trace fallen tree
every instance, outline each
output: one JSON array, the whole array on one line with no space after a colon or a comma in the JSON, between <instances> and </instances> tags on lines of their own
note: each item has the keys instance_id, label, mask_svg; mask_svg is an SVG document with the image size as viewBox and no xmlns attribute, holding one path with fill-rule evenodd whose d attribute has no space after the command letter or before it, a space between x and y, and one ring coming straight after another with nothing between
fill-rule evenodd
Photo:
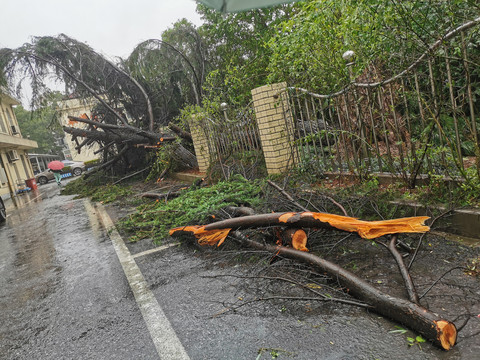
<instances>
[{"instance_id":1,"label":"fallen tree","mask_svg":"<svg viewBox=\"0 0 480 360\"><path fill-rule=\"evenodd\" d=\"M188 90L182 86L182 92L175 89L180 83L177 77L172 85L166 88L167 92L152 91L157 84L158 76L153 75L154 82L146 81L139 68L157 66L149 61L133 62L120 61L114 62L94 51L91 47L64 34L54 37L34 37L31 42L16 49L0 49L0 83L8 82L17 89L21 89L21 84L25 79L29 79L33 90L31 107L49 107L61 109L56 102L45 102L52 74L65 88L65 99L76 99L89 105L90 118L78 117L70 117L70 124L63 127L64 131L71 136L76 145L75 149L80 153L85 148L96 145L100 149L94 152L104 163L94 171L111 168L111 174L118 175L134 172L152 165L155 157L151 155L152 150L160 147L167 142L174 142L173 151L167 150L169 155L173 153L174 160L179 163L179 167L196 168L196 157L176 140L183 139L184 145L188 147L192 137L174 124L171 125L171 134L160 133L159 129L164 128L173 118L178 109L172 110L172 92L179 95L174 98L182 105L187 99ZM183 59L182 64L186 63L191 66L186 73L195 72L195 68L184 53L169 44L170 49ZM135 53L145 59L149 59L150 49L147 43L140 49ZM201 77L195 84L194 92L198 95L196 103L200 102ZM83 121L82 126L74 126ZM67 106L63 111L69 111Z\"/></svg>"},{"instance_id":2,"label":"fallen tree","mask_svg":"<svg viewBox=\"0 0 480 360\"><path fill-rule=\"evenodd\" d=\"M137 148L154 149L159 148L165 143L172 143L178 138L172 135L144 130L124 124L118 125L105 123L93 120L83 117L68 116L69 120L74 123L78 122L86 124L89 127L85 129L76 127L63 126L63 130L72 136L73 140L77 142L77 151L80 152L82 147L94 142L102 144L101 151L106 155L110 149L124 149L118 152L108 161L104 155L104 163L96 169L98 171L113 165L117 161L130 149ZM176 143L173 150L175 158L186 168L195 168L198 166L195 155L180 144ZM78 143L78 137L85 139L82 143Z\"/></svg>"},{"instance_id":3,"label":"fallen tree","mask_svg":"<svg viewBox=\"0 0 480 360\"><path fill-rule=\"evenodd\" d=\"M312 254L306 252L283 246L276 246L264 244L245 238L239 231L234 231L233 234L243 245L260 250L272 252L283 257L309 264L321 272L325 272L331 277L337 280L347 293L371 306L371 309L380 314L405 325L423 336L442 349L449 350L454 346L457 336L457 330L454 324L438 315L419 305L407 300L391 296L379 290L354 274L333 263Z\"/></svg>"},{"instance_id":4,"label":"fallen tree","mask_svg":"<svg viewBox=\"0 0 480 360\"><path fill-rule=\"evenodd\" d=\"M388 234L393 234L415 232L426 232L430 228L423 223L429 217L414 217L380 221L364 221L349 217L323 213L304 212L296 213L291 212L253 215L229 219L206 225L196 226L187 226L175 228L170 231L170 236L194 235L200 245L221 245L229 233L243 245L308 264L322 273L326 273L330 277L337 280L347 293L368 304L372 309L378 313L403 324L422 335L437 346L447 350L454 346L457 336L457 329L453 323L430 311L412 300L414 289L409 288L406 280L410 300L403 299L391 296L377 289L354 274L331 262L309 253L306 247L306 233L301 229L310 228L334 229L350 232L356 232L364 239L375 239ZM281 233L281 238L277 245L271 245L246 238L238 229L265 227L272 226L287 229ZM393 239L390 246L395 247Z\"/></svg>"}]
</instances>

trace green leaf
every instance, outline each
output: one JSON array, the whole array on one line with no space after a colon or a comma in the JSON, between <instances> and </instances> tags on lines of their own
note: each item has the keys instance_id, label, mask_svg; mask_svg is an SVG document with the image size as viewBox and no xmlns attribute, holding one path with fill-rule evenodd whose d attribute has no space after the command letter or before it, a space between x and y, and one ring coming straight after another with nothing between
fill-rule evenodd
<instances>
[{"instance_id":1,"label":"green leaf","mask_svg":"<svg viewBox=\"0 0 480 360\"><path fill-rule=\"evenodd\" d=\"M415 338L416 342L421 343L427 342L426 341L423 337L419 335L420 336L418 336Z\"/></svg>"}]
</instances>

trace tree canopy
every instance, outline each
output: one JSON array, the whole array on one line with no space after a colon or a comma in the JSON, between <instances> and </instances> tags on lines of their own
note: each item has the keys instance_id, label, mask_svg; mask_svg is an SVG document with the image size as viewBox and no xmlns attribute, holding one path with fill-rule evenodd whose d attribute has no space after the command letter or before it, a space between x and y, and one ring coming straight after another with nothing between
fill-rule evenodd
<instances>
[{"instance_id":1,"label":"tree canopy","mask_svg":"<svg viewBox=\"0 0 480 360\"><path fill-rule=\"evenodd\" d=\"M443 2L428 0L341 0L308 0L297 3L225 15L198 4L197 9L204 23L198 28L184 19L178 21L157 39L151 39L138 44L127 59L110 60L87 45L66 35L36 37L30 42L16 49L0 49L0 84L8 82L19 91L27 80L33 91L32 107L39 106L53 80L64 85L65 94L86 98L96 98L100 104L95 110L96 121L118 127L145 138L145 144L155 144L163 136L162 130L180 114L182 110L192 105L218 109L220 103L225 102L234 107L244 106L250 102L252 89L272 82L287 81L289 85L307 88L315 92L337 91L350 81L342 54L349 49L357 53L353 70L356 77L370 67L383 76L388 76L405 67L447 31L478 15L480 5L474 0L455 0ZM119 143L113 151L118 154L122 147ZM101 147L109 144L102 140Z\"/></svg>"},{"instance_id":2,"label":"tree canopy","mask_svg":"<svg viewBox=\"0 0 480 360\"><path fill-rule=\"evenodd\" d=\"M44 106L40 107L34 111L27 110L21 105L14 108L15 114L21 130L23 137L27 137L37 142L38 146L36 152L40 153L60 155L62 148L59 140L63 138L63 132L58 122L56 113L52 104L54 102L62 96L58 93L51 93L43 102Z\"/></svg>"}]
</instances>

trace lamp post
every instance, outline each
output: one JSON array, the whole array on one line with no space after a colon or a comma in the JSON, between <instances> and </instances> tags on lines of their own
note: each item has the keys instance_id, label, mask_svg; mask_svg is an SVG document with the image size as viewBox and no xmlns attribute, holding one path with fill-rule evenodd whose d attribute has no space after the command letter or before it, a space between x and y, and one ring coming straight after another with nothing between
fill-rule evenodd
<instances>
[{"instance_id":1,"label":"lamp post","mask_svg":"<svg viewBox=\"0 0 480 360\"><path fill-rule=\"evenodd\" d=\"M355 59L356 55L354 51L348 50L343 53L342 57L346 63L349 75L350 85L352 88L355 104L356 117L358 126L360 131L360 135L361 141L360 146L362 150L362 156L359 161L362 162L362 158L367 158L369 161L368 150L366 144L366 140L365 131L366 133L365 125L363 121L359 106L357 93L356 89L354 85L355 81L353 70L353 66L355 63Z\"/></svg>"},{"instance_id":2,"label":"lamp post","mask_svg":"<svg viewBox=\"0 0 480 360\"><path fill-rule=\"evenodd\" d=\"M227 113L228 105L228 104L224 102L220 104L220 109L223 111L225 120L226 120L227 123L228 121Z\"/></svg>"},{"instance_id":3,"label":"lamp post","mask_svg":"<svg viewBox=\"0 0 480 360\"><path fill-rule=\"evenodd\" d=\"M353 72L352 66L355 64L355 52L351 50L347 50L349 51L344 52L342 56L342 57L346 63L347 68L348 68L350 80L352 82L354 81Z\"/></svg>"}]
</instances>

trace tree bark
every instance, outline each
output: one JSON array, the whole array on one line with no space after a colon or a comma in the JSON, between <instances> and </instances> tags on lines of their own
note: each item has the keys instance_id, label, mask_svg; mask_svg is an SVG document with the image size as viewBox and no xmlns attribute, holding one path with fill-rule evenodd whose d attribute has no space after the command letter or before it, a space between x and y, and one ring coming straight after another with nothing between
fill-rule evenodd
<instances>
[{"instance_id":1,"label":"tree bark","mask_svg":"<svg viewBox=\"0 0 480 360\"><path fill-rule=\"evenodd\" d=\"M193 143L193 140L191 135L189 132L185 131L178 126L172 123L170 123L169 122L168 127L180 137L190 142L191 143Z\"/></svg>"},{"instance_id":2,"label":"tree bark","mask_svg":"<svg viewBox=\"0 0 480 360\"><path fill-rule=\"evenodd\" d=\"M314 228L335 229L350 232L357 232L362 238L373 239L387 234L421 232L425 232L430 229L422 224L430 217L413 217L379 221L363 221L355 218L325 213L304 212L292 213L276 213L255 215L229 219L210 224L203 226L195 226L179 227L170 231L189 231L199 236L204 232L208 232L213 230L226 229L251 228L273 226L277 226L299 228Z\"/></svg>"},{"instance_id":3,"label":"tree bark","mask_svg":"<svg viewBox=\"0 0 480 360\"><path fill-rule=\"evenodd\" d=\"M140 144L146 141L145 137L129 133L113 132L109 132L94 130L88 130L64 126L63 129L66 133L79 137L85 137L94 140L94 141L111 142L121 143L128 142L132 144Z\"/></svg>"},{"instance_id":4,"label":"tree bark","mask_svg":"<svg viewBox=\"0 0 480 360\"><path fill-rule=\"evenodd\" d=\"M283 257L306 263L314 267L322 273L327 273L331 278L335 279L344 287L346 292L358 299L372 306L375 312L405 325L417 332L432 342L437 346L447 350L455 345L457 334L457 330L454 324L438 315L419 305L404 299L393 297L377 289L359 277L337 265L319 257L309 253L282 246L276 246L264 244L248 239L236 230L233 234L242 244L259 250L271 252Z\"/></svg>"},{"instance_id":5,"label":"tree bark","mask_svg":"<svg viewBox=\"0 0 480 360\"><path fill-rule=\"evenodd\" d=\"M161 141L169 141L177 139L175 137L148 131L128 125L124 124L120 125L108 124L88 119L80 118L81 117L67 116L71 120L76 121L88 124L97 127L104 129L116 130L124 132L128 132L138 136L144 137L143 142L155 143Z\"/></svg>"},{"instance_id":6,"label":"tree bark","mask_svg":"<svg viewBox=\"0 0 480 360\"><path fill-rule=\"evenodd\" d=\"M129 126L108 124L100 123L92 120L69 116L69 119L82 122L93 126L89 129L83 129L64 126L63 131L75 137L81 137L86 138L92 141L101 142L111 144L115 143L120 144L143 145L146 147L160 147L163 142L171 142L177 139L175 136L170 136L163 134L159 134L142 131ZM176 144L173 151L176 158L184 167L193 169L198 167L196 156L189 151L181 144ZM102 131L94 129L94 126L103 129Z\"/></svg>"},{"instance_id":7,"label":"tree bark","mask_svg":"<svg viewBox=\"0 0 480 360\"><path fill-rule=\"evenodd\" d=\"M419 217L367 222L348 217L321 213L301 212L303 213L277 213L257 215L234 218L202 226L189 226L181 227L170 230L170 236L180 236L184 234L192 234L197 238L200 245L221 245L232 230L235 237L243 244L260 250L272 252L275 257L280 256L306 263L335 279L344 287L346 292L371 306L377 313L404 324L445 350L449 350L456 342L457 330L454 324L414 302L391 296L377 289L354 274L331 262L309 253L305 246L307 236L299 232L300 228L315 228L338 229L351 232L357 232L360 236L370 239L379 237L386 234L394 234L404 232L424 232L430 229L422 224L429 217ZM289 247L264 244L248 239L235 229L242 228L263 227L265 226L287 226L287 231L282 235L292 239L292 247L297 234L300 241L296 247L303 251ZM393 238L390 246L396 245ZM412 294L409 288L409 295L412 299Z\"/></svg>"}]
</instances>

